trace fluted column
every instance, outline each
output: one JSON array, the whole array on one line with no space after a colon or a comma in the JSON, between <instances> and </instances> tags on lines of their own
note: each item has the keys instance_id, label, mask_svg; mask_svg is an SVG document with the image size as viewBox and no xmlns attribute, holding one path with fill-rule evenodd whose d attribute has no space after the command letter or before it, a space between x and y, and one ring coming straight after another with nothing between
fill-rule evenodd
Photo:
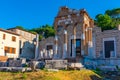
<instances>
[{"instance_id":1,"label":"fluted column","mask_svg":"<svg viewBox=\"0 0 120 80\"><path fill-rule=\"evenodd\" d=\"M81 55L85 55L85 24L82 25L82 29L81 40Z\"/></svg>"},{"instance_id":2,"label":"fluted column","mask_svg":"<svg viewBox=\"0 0 120 80\"><path fill-rule=\"evenodd\" d=\"M68 31L64 30L64 38L63 51L63 58L67 58L67 32Z\"/></svg>"},{"instance_id":3,"label":"fluted column","mask_svg":"<svg viewBox=\"0 0 120 80\"><path fill-rule=\"evenodd\" d=\"M54 42L54 56L53 54L54 58L58 58L57 54L58 50L58 36L56 34Z\"/></svg>"},{"instance_id":4,"label":"fluted column","mask_svg":"<svg viewBox=\"0 0 120 80\"><path fill-rule=\"evenodd\" d=\"M75 35L73 35L72 46L72 57L74 57L75 59L76 55L76 40Z\"/></svg>"},{"instance_id":5,"label":"fluted column","mask_svg":"<svg viewBox=\"0 0 120 80\"><path fill-rule=\"evenodd\" d=\"M89 37L88 42L88 46L91 47L93 46L92 41L92 28L88 28L88 33Z\"/></svg>"},{"instance_id":6,"label":"fluted column","mask_svg":"<svg viewBox=\"0 0 120 80\"><path fill-rule=\"evenodd\" d=\"M39 55L38 46L39 48L39 35L37 33L36 37L36 41L35 54L35 59L38 59Z\"/></svg>"},{"instance_id":7,"label":"fluted column","mask_svg":"<svg viewBox=\"0 0 120 80\"><path fill-rule=\"evenodd\" d=\"M88 52L90 57L93 57L93 48L92 35L92 28L89 28L88 30L89 34L88 32L89 37L88 42Z\"/></svg>"},{"instance_id":8,"label":"fluted column","mask_svg":"<svg viewBox=\"0 0 120 80\"><path fill-rule=\"evenodd\" d=\"M72 47L72 57L74 57L75 59L76 55L76 28L75 26L73 30L73 34Z\"/></svg>"}]
</instances>

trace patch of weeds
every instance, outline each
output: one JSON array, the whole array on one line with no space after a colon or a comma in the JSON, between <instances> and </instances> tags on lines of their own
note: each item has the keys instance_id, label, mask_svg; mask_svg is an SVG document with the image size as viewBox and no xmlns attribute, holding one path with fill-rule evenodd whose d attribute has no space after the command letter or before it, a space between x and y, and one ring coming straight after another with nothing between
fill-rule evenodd
<instances>
[{"instance_id":1,"label":"patch of weeds","mask_svg":"<svg viewBox=\"0 0 120 80\"><path fill-rule=\"evenodd\" d=\"M48 69L44 68L42 70L46 72L48 72Z\"/></svg>"},{"instance_id":2,"label":"patch of weeds","mask_svg":"<svg viewBox=\"0 0 120 80\"><path fill-rule=\"evenodd\" d=\"M45 79L46 80L61 80L59 78L50 76L46 76Z\"/></svg>"},{"instance_id":3,"label":"patch of weeds","mask_svg":"<svg viewBox=\"0 0 120 80\"><path fill-rule=\"evenodd\" d=\"M22 75L22 79L27 79L27 75L23 73Z\"/></svg>"},{"instance_id":4,"label":"patch of weeds","mask_svg":"<svg viewBox=\"0 0 120 80\"><path fill-rule=\"evenodd\" d=\"M91 70L94 72L99 75L100 75L102 71L98 68L94 69L96 70Z\"/></svg>"}]
</instances>

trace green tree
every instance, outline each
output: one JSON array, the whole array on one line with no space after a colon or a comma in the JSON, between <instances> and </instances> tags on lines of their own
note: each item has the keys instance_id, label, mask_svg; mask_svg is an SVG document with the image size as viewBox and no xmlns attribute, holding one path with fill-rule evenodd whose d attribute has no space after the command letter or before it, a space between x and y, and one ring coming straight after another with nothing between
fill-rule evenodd
<instances>
[{"instance_id":1,"label":"green tree","mask_svg":"<svg viewBox=\"0 0 120 80\"><path fill-rule=\"evenodd\" d=\"M114 29L113 28L115 27L111 26L112 20L109 15L105 14L105 15L100 14L96 16L96 22L98 26L102 28L102 30Z\"/></svg>"},{"instance_id":2,"label":"green tree","mask_svg":"<svg viewBox=\"0 0 120 80\"><path fill-rule=\"evenodd\" d=\"M14 28L22 29L23 30L27 30L22 26L17 26Z\"/></svg>"},{"instance_id":3,"label":"green tree","mask_svg":"<svg viewBox=\"0 0 120 80\"><path fill-rule=\"evenodd\" d=\"M120 18L120 8L116 8L111 10L106 10L105 13L106 14L110 16L112 18Z\"/></svg>"},{"instance_id":4,"label":"green tree","mask_svg":"<svg viewBox=\"0 0 120 80\"><path fill-rule=\"evenodd\" d=\"M37 34L37 32L33 31L28 31L33 34Z\"/></svg>"},{"instance_id":5,"label":"green tree","mask_svg":"<svg viewBox=\"0 0 120 80\"><path fill-rule=\"evenodd\" d=\"M120 24L120 8L116 8L111 10L107 10L106 9L105 14L107 14L112 18L112 22L114 23L111 23L115 26L118 26L116 25Z\"/></svg>"},{"instance_id":6,"label":"green tree","mask_svg":"<svg viewBox=\"0 0 120 80\"><path fill-rule=\"evenodd\" d=\"M94 22L95 20L95 24L97 24L100 28L101 26L102 30L107 30L115 28L119 25L117 24L120 24L120 8L114 8L116 9L106 10L104 15L102 14L100 14L96 15Z\"/></svg>"},{"instance_id":7,"label":"green tree","mask_svg":"<svg viewBox=\"0 0 120 80\"><path fill-rule=\"evenodd\" d=\"M34 28L28 31L32 31L37 33L41 36L39 36L39 40L41 40L43 38L47 38L51 36L54 36L55 35L55 31L53 27L54 26L51 26L47 24L42 26L41 26L38 28Z\"/></svg>"}]
</instances>

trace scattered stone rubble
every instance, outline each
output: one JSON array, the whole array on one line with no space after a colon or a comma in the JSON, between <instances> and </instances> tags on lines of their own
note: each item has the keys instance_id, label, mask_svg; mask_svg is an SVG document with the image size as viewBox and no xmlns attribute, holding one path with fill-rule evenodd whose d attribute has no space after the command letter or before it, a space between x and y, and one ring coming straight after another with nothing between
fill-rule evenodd
<instances>
[{"instance_id":1,"label":"scattered stone rubble","mask_svg":"<svg viewBox=\"0 0 120 80\"><path fill-rule=\"evenodd\" d=\"M75 69L79 70L85 67L80 63L69 63L68 65L68 69Z\"/></svg>"}]
</instances>

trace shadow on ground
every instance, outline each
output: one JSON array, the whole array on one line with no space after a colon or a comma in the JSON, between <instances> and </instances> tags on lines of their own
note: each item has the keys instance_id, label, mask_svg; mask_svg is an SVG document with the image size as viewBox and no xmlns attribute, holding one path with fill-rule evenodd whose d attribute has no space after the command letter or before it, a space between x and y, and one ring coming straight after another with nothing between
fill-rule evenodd
<instances>
[{"instance_id":1,"label":"shadow on ground","mask_svg":"<svg viewBox=\"0 0 120 80\"><path fill-rule=\"evenodd\" d=\"M103 80L103 79L95 75L92 75L90 76L91 80Z\"/></svg>"}]
</instances>

